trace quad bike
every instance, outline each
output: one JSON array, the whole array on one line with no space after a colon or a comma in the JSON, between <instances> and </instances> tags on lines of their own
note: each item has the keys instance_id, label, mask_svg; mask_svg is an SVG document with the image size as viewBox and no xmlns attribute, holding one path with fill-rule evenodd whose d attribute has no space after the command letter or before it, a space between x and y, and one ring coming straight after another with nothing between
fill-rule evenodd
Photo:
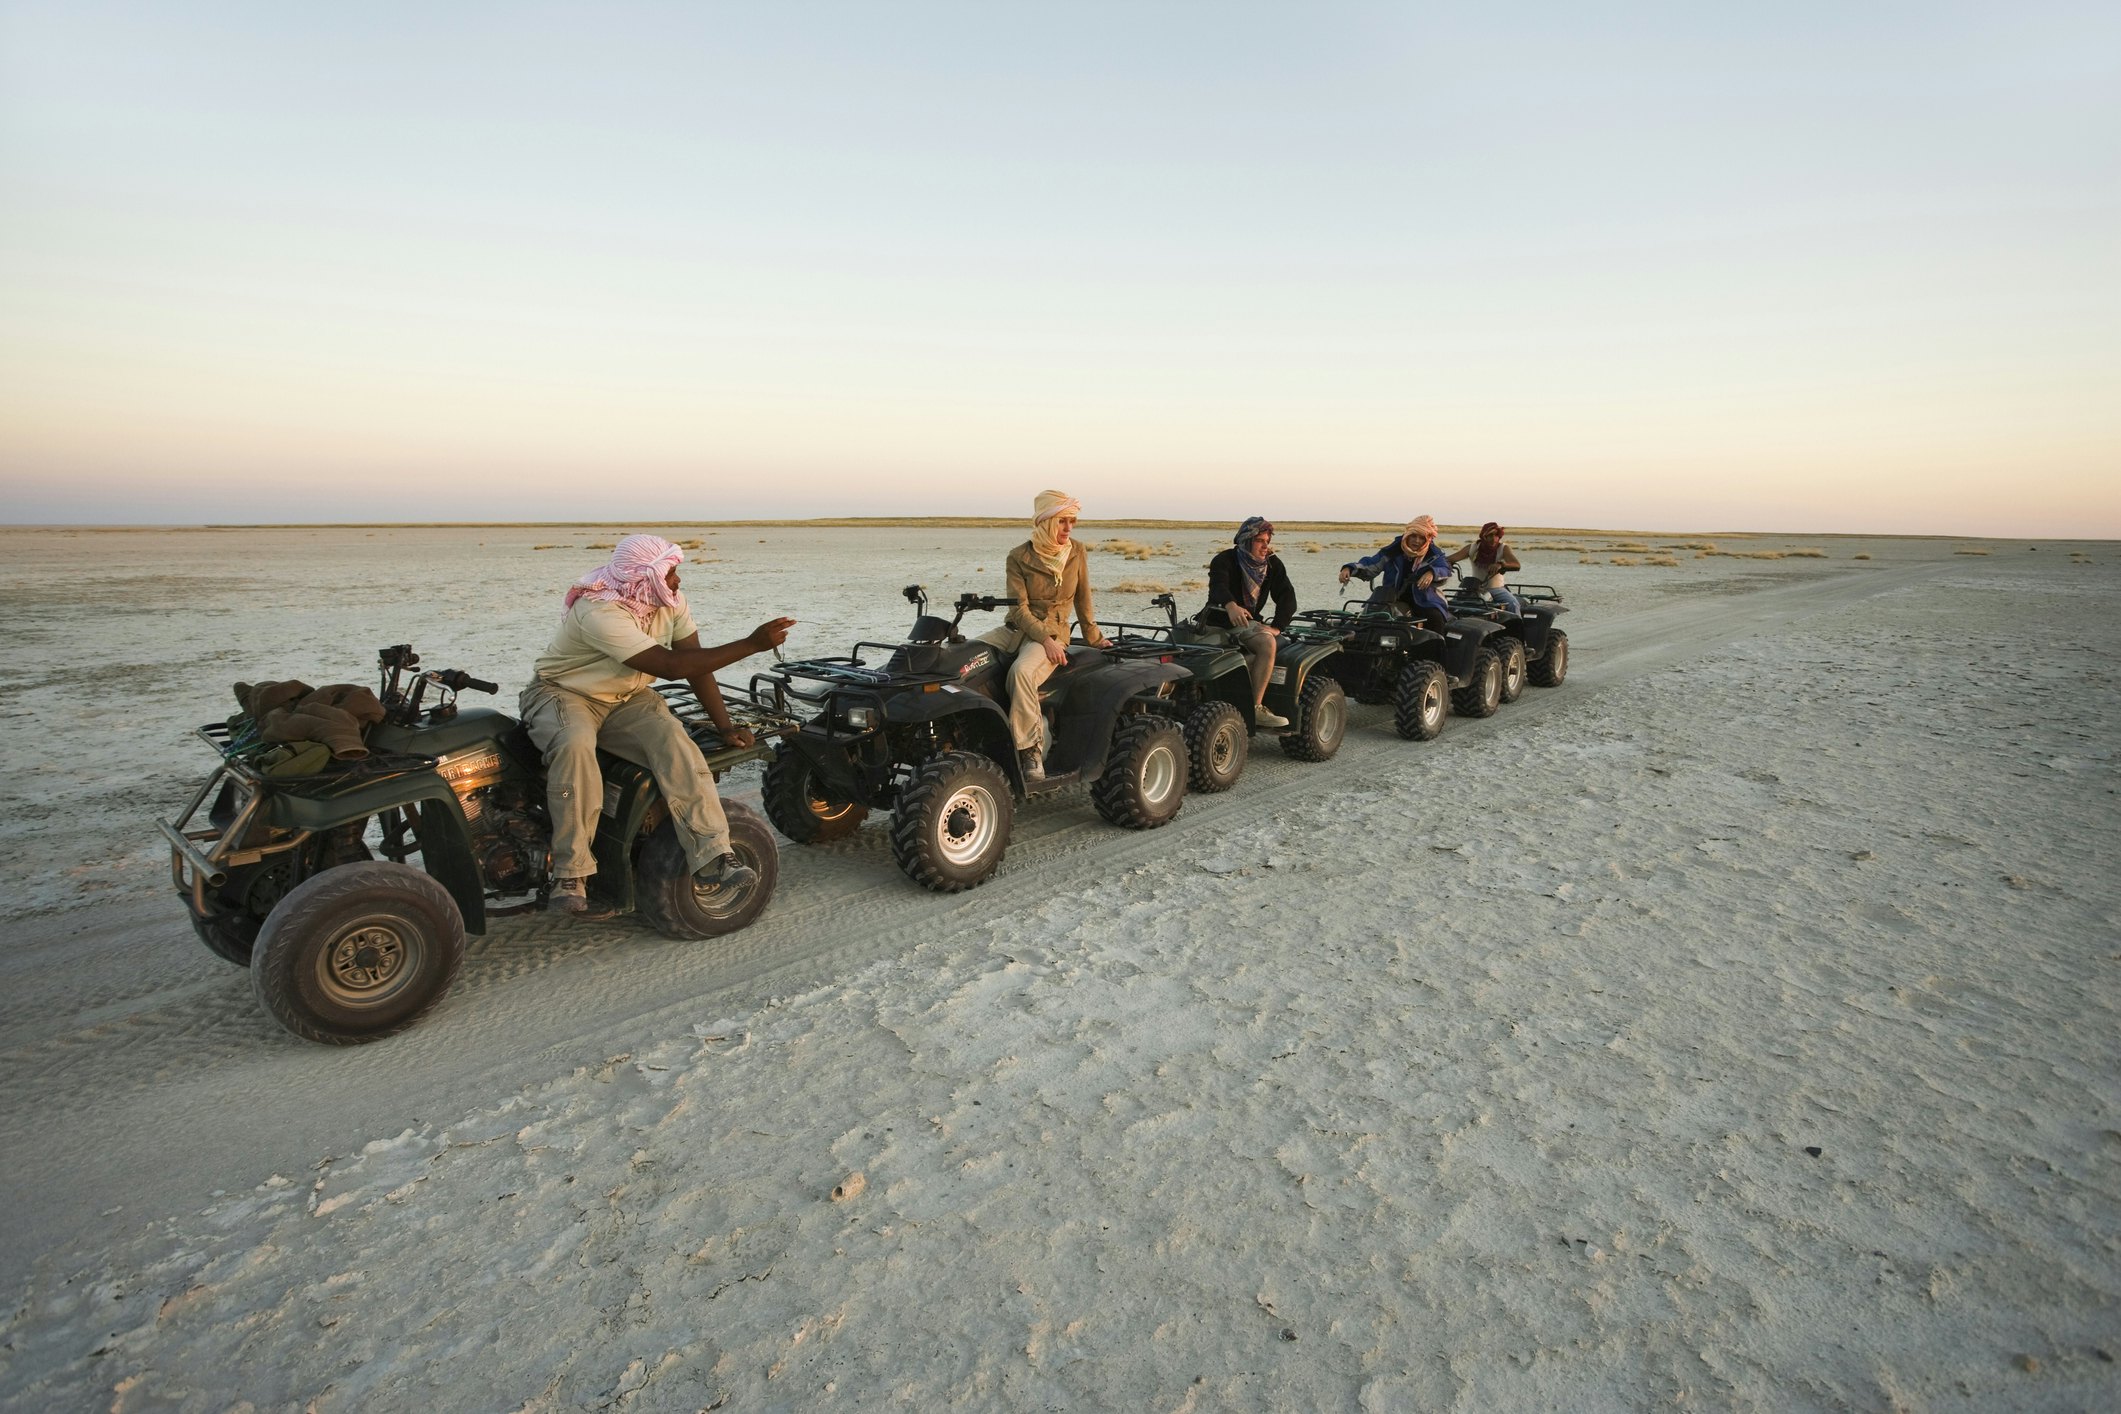
<instances>
[{"instance_id":1,"label":"quad bike","mask_svg":"<svg viewBox=\"0 0 2121 1414\"><path fill-rule=\"evenodd\" d=\"M1166 611L1167 624L1105 623L1103 628L1120 630L1112 636L1113 651L1123 655L1179 662L1191 675L1177 684L1172 695L1185 725L1190 759L1190 789L1215 793L1234 787L1248 760L1250 735L1259 730L1249 668L1229 629L1179 617L1174 596L1164 592L1151 599L1151 606ZM1340 747L1346 720L1344 689L1328 673L1313 673L1319 662L1341 650L1336 642L1297 642L1281 639L1264 703L1269 710L1288 719L1288 727L1277 729L1282 750L1295 759L1314 762L1329 759Z\"/></svg>"},{"instance_id":2,"label":"quad bike","mask_svg":"<svg viewBox=\"0 0 2121 1414\"><path fill-rule=\"evenodd\" d=\"M462 961L466 933L484 934L490 918L544 907L550 895L549 828L541 754L515 718L490 708L457 708L457 693L498 689L459 670L424 671L409 644L381 649L383 719L366 734L370 754L305 776L276 777L259 770L257 724L244 715L198 729L222 760L173 822L157 822L172 847L172 876L202 943L227 962L249 966L254 994L278 1023L299 1037L331 1045L376 1040L409 1026L447 992ZM727 890L698 887L653 778L648 769L600 751L605 793L593 845L599 867L590 884L591 897L621 912L636 912L670 938L697 939L733 932L752 923L769 902L777 880L778 852L764 821L741 804L724 801L734 852L758 874L755 883ZM688 685L658 685L715 774L770 753L764 739L794 729L795 722L725 688L732 718L758 735L761 744L741 748L724 744Z\"/></svg>"},{"instance_id":3,"label":"quad bike","mask_svg":"<svg viewBox=\"0 0 2121 1414\"><path fill-rule=\"evenodd\" d=\"M909 879L938 892L958 892L984 882L1003 861L1017 800L1087 782L1097 811L1110 823L1136 829L1158 828L1177 815L1186 791L1187 748L1172 697L1185 666L1073 645L1040 692L1047 723L1046 776L1027 786L1006 715L1007 674L1013 655L957 631L964 614L1010 606L1015 600L965 593L950 620L928 614L926 592L916 584L902 591L917 613L909 638L901 644L858 642L851 655L785 662L751 680L756 699L808 715L800 730L783 738L766 770L763 794L767 814L785 836L802 844L838 839L857 829L872 808L891 811L890 841L895 860Z\"/></svg>"},{"instance_id":4,"label":"quad bike","mask_svg":"<svg viewBox=\"0 0 2121 1414\"><path fill-rule=\"evenodd\" d=\"M1463 618L1483 618L1498 624L1503 632L1490 640L1503 659L1500 700L1505 703L1517 701L1527 681L1540 686L1559 686L1565 678L1568 664L1568 634L1554 625L1557 617L1569 610L1554 587L1542 585L1517 585L1510 590L1523 604L1522 613L1513 613L1506 605L1490 601L1480 589L1462 583L1447 602L1453 615Z\"/></svg>"},{"instance_id":5,"label":"quad bike","mask_svg":"<svg viewBox=\"0 0 2121 1414\"><path fill-rule=\"evenodd\" d=\"M1450 619L1441 633L1407 617L1400 604L1373 599L1345 601L1339 609L1301 611L1283 639L1338 642L1342 651L1325 665L1358 702L1393 705L1395 731L1406 740L1431 740L1442 732L1448 709L1473 718L1493 715L1501 701L1502 657L1489 642L1502 628L1488 619Z\"/></svg>"}]
</instances>

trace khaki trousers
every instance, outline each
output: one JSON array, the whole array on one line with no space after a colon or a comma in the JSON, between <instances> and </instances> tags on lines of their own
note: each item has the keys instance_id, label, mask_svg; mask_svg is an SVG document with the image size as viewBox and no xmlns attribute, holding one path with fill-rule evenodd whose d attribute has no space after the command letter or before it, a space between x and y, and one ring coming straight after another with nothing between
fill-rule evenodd
<instances>
[{"instance_id":1,"label":"khaki trousers","mask_svg":"<svg viewBox=\"0 0 2121 1414\"><path fill-rule=\"evenodd\" d=\"M1275 657L1277 638L1255 619L1242 626L1230 629L1230 641L1245 655L1255 702L1262 701L1268 683Z\"/></svg>"},{"instance_id":2,"label":"khaki trousers","mask_svg":"<svg viewBox=\"0 0 2121 1414\"><path fill-rule=\"evenodd\" d=\"M670 811L690 868L696 870L730 850L728 827L711 772L700 751L657 691L645 687L618 703L598 701L542 681L533 681L520 697L523 722L546 765L554 878L586 877L597 871L592 843L605 785L595 756L599 747L650 770Z\"/></svg>"},{"instance_id":3,"label":"khaki trousers","mask_svg":"<svg viewBox=\"0 0 2121 1414\"><path fill-rule=\"evenodd\" d=\"M1009 721L1014 743L1018 750L1042 749L1044 744L1044 721L1040 706L1039 689L1058 666L1047 661L1042 643L1005 626L979 636L979 641L990 643L1005 652L1011 651L1011 640L1021 641L1014 649L1016 655L1008 673Z\"/></svg>"}]
</instances>

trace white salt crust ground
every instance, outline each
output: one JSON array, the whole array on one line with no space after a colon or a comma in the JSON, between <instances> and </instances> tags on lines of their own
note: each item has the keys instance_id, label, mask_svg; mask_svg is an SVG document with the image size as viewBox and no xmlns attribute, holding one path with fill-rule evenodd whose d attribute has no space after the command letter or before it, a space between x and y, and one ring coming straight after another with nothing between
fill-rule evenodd
<instances>
[{"instance_id":1,"label":"white salt crust ground","mask_svg":"<svg viewBox=\"0 0 2121 1414\"><path fill-rule=\"evenodd\" d=\"M967 901L933 901L903 886L873 836L790 856L782 901L741 943L799 953L790 921L827 934L826 911L860 910L875 936L753 974L623 932L489 937L458 995L417 1032L349 1056L283 1044L241 1007L241 975L224 968L115 1018L24 1021L1 1089L11 1190L38 1191L46 1224L8 1247L14 1302L0 1321L0 1402L20 1408L215 1409L1008 1407L1225 1408L2102 1408L2121 1393L2121 891L2114 883L2120 577L2020 550L2007 562L1917 556L1851 588L1850 566L1810 566L1749 596L1652 595L1570 618L1580 657L1572 682L1425 745L1398 743L1367 709L1335 763L1299 769L1267 748L1241 786L1153 836L1118 836L1078 808L1032 817L1004 875ZM660 984L623 1016L553 1042L539 1079L476 1095L525 992L586 1008L638 972ZM269 1148L232 1110L346 1103L356 1082L419 1096L351 1142L245 1169ZM215 1199L157 1192L136 1131L68 1157L68 1113L90 1132L155 1111L172 1133L240 1140Z\"/></svg>"}]
</instances>

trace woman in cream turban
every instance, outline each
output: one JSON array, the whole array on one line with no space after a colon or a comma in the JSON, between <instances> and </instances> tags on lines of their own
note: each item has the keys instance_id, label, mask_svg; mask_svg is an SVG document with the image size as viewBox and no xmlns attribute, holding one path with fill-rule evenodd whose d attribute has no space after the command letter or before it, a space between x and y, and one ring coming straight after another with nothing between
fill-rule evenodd
<instances>
[{"instance_id":1,"label":"woman in cream turban","mask_svg":"<svg viewBox=\"0 0 2121 1414\"><path fill-rule=\"evenodd\" d=\"M1063 492L1046 489L1035 498L1031 538L1008 553L1006 564L1007 595L1017 601L1002 626L981 638L1016 656L1008 677L1010 726L1027 784L1043 779L1044 722L1039 699L1039 687L1065 661L1070 635L1070 608L1086 642L1101 647L1106 641L1095 620L1085 550L1072 536L1080 511L1079 501Z\"/></svg>"},{"instance_id":2,"label":"woman in cream turban","mask_svg":"<svg viewBox=\"0 0 2121 1414\"><path fill-rule=\"evenodd\" d=\"M1436 543L1437 525L1432 516L1423 515L1408 522L1401 536L1370 555L1340 568L1339 583L1346 584L1351 576L1369 581L1382 574L1384 580L1372 597L1388 604L1404 598L1411 606L1416 617L1439 627L1450 617L1440 589L1454 574L1449 557Z\"/></svg>"}]
</instances>

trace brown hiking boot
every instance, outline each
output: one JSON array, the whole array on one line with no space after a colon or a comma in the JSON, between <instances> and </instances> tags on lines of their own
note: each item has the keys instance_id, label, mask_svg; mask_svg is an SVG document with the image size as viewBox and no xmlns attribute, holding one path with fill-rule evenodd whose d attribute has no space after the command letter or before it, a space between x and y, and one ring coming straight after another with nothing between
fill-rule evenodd
<instances>
[{"instance_id":1,"label":"brown hiking boot","mask_svg":"<svg viewBox=\"0 0 2121 1414\"><path fill-rule=\"evenodd\" d=\"M556 880L549 901L549 908L576 921L590 922L605 921L615 916L615 910L591 903L586 894L586 876Z\"/></svg>"}]
</instances>

